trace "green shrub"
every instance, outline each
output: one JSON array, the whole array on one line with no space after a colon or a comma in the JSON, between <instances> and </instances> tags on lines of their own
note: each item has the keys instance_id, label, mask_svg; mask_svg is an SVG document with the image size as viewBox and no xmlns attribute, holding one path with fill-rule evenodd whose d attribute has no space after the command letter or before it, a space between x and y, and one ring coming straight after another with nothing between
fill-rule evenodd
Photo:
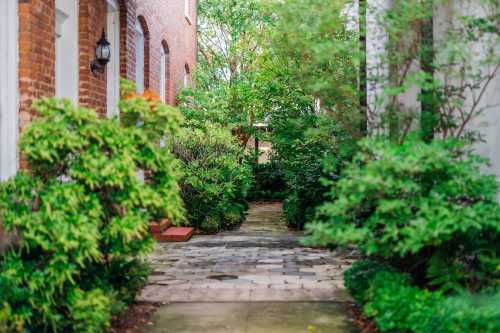
<instances>
[{"instance_id":1,"label":"green shrub","mask_svg":"<svg viewBox=\"0 0 500 333\"><path fill-rule=\"evenodd\" d=\"M360 151L338 182L334 183L329 194L331 201L323 205L318 211L317 222L309 226L310 241L318 244L340 246L355 245L367 256L382 258L401 271L409 273L418 285L430 284L445 290L465 288L474 291L497 284L499 275L500 209L496 201L497 185L495 176L481 175L480 168L484 160L466 151L462 143L454 140L434 140L430 145L411 137L401 145L389 143L382 138L364 140L360 145Z\"/></svg>"},{"instance_id":2,"label":"green shrub","mask_svg":"<svg viewBox=\"0 0 500 333\"><path fill-rule=\"evenodd\" d=\"M366 293L369 289L370 283L379 272L386 271L390 268L374 261L366 260L357 260L344 274L344 280L345 286L349 291L356 301L361 304L365 301L366 297Z\"/></svg>"},{"instance_id":3,"label":"green shrub","mask_svg":"<svg viewBox=\"0 0 500 333\"><path fill-rule=\"evenodd\" d=\"M63 314L67 312L71 313L76 301L75 297L81 294L77 282L80 272L86 267L104 260L99 248L100 236L99 232L103 211L95 197L87 196L83 187L77 184L44 183L26 174L19 174L15 179L0 186L0 205L1 219L6 229L17 233L20 237L17 246L6 251L0 258L0 303L8 314L0 317L6 322L2 326L10 327L12 332L42 332L50 330L61 331L73 328L73 324L78 324ZM99 297L96 302L102 301L103 307L110 301ZM103 329L106 323L101 323Z\"/></svg>"},{"instance_id":4,"label":"green shrub","mask_svg":"<svg viewBox=\"0 0 500 333\"><path fill-rule=\"evenodd\" d=\"M221 229L221 222L220 217L216 216L208 216L200 223L199 228L202 232L212 234L219 232Z\"/></svg>"},{"instance_id":5,"label":"green shrub","mask_svg":"<svg viewBox=\"0 0 500 333\"><path fill-rule=\"evenodd\" d=\"M262 164L256 163L253 155L252 158L252 168L255 181L250 193L251 200L275 200L284 199L286 185L283 178L283 174L281 169L277 163L273 161Z\"/></svg>"},{"instance_id":6,"label":"green shrub","mask_svg":"<svg viewBox=\"0 0 500 333\"><path fill-rule=\"evenodd\" d=\"M69 316L72 324L72 328L75 332L90 333L99 332L109 327L109 323L111 318L109 310L111 305L109 299L102 289L97 289L87 292L77 289L68 294L68 302L70 311Z\"/></svg>"},{"instance_id":7,"label":"green shrub","mask_svg":"<svg viewBox=\"0 0 500 333\"><path fill-rule=\"evenodd\" d=\"M302 229L306 223L313 220L316 207L325 201L324 196L328 188L323 185L322 178L327 176L334 177L339 173L346 161L350 160L352 156L352 151L355 145L350 136L343 132L331 116L318 116L314 114L307 116L301 114L295 118L285 114L273 116L274 135L273 140L274 160L281 167L286 187L286 197L284 203L284 213L289 225L298 229ZM325 160L330 162L330 166L325 174L324 165Z\"/></svg>"},{"instance_id":8,"label":"green shrub","mask_svg":"<svg viewBox=\"0 0 500 333\"><path fill-rule=\"evenodd\" d=\"M245 200L252 182L250 167L244 158L243 151L228 129L208 124L204 129L184 128L178 135L170 138L169 143L174 154L181 161L184 175L181 180L182 195L187 209L188 220L194 226L205 232L216 232L226 225L224 221L234 221L235 213L242 220L245 208Z\"/></svg>"},{"instance_id":9,"label":"green shrub","mask_svg":"<svg viewBox=\"0 0 500 333\"><path fill-rule=\"evenodd\" d=\"M354 265L346 273L346 284L349 279L351 284L350 290L363 296L360 302L363 306L364 313L375 321L380 332L401 333L460 333L464 332L479 333L492 333L500 331L500 293L494 293L478 295L470 295L466 294L448 297L439 292L434 292L413 286L409 277L382 267L375 262L364 261ZM352 290L353 282L355 286Z\"/></svg>"},{"instance_id":10,"label":"green shrub","mask_svg":"<svg viewBox=\"0 0 500 333\"><path fill-rule=\"evenodd\" d=\"M369 317L374 318L378 328L383 332L421 332L427 327L444 300L443 296L438 293L425 290L410 286L408 277L397 273L382 271L375 275L370 282L370 287L366 295L367 302L364 307L364 313ZM441 332L439 329L435 332Z\"/></svg>"},{"instance_id":11,"label":"green shrub","mask_svg":"<svg viewBox=\"0 0 500 333\"><path fill-rule=\"evenodd\" d=\"M500 292L495 294L489 295L466 295L449 298L440 306L432 321L431 320L422 332L429 333L437 332L450 333L475 332L488 333L500 332Z\"/></svg>"},{"instance_id":12,"label":"green shrub","mask_svg":"<svg viewBox=\"0 0 500 333\"><path fill-rule=\"evenodd\" d=\"M29 173L21 172L10 181L0 184L0 220L6 230L18 236L18 241L0 256L0 331L12 332L104 332L108 326L111 316L122 310L146 281L148 271L142 258L151 250L154 244L148 229L148 221L155 216L168 217L175 221L182 220L183 208L178 184L179 164L168 150L161 150L153 139L174 131L179 118L175 110L138 96L123 99L120 104L125 119L133 112L137 113L142 127L132 126L124 127L115 119L102 119L92 110L73 107L69 101L46 99L34 103L39 116L25 131L20 142L22 154L29 164ZM136 174L140 168L151 174L147 182L141 182ZM154 133L161 127L164 132Z\"/></svg>"},{"instance_id":13,"label":"green shrub","mask_svg":"<svg viewBox=\"0 0 500 333\"><path fill-rule=\"evenodd\" d=\"M223 230L230 230L234 229L240 225L244 220L244 214L246 210L246 205L239 203L235 203L231 205L228 205L227 209L223 212L222 221L222 226L221 226Z\"/></svg>"}]
</instances>

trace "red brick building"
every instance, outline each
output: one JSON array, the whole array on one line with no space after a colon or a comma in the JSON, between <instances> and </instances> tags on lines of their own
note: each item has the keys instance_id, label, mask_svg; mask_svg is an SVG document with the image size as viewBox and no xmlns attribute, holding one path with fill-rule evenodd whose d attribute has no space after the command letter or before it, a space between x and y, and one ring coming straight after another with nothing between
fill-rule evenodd
<instances>
[{"instance_id":1,"label":"red brick building","mask_svg":"<svg viewBox=\"0 0 500 333\"><path fill-rule=\"evenodd\" d=\"M34 99L44 96L55 96L68 98L81 105L92 107L103 115L115 115L119 92L119 76L138 82L138 90L150 89L156 92L168 103L175 103L177 91L190 80L190 74L196 63L196 17L197 0L0 0L0 181L14 174L19 164L17 145L18 134L34 116L31 106ZM101 72L91 72L91 63L95 60L96 45L105 30L112 51L110 61Z\"/></svg>"}]
</instances>

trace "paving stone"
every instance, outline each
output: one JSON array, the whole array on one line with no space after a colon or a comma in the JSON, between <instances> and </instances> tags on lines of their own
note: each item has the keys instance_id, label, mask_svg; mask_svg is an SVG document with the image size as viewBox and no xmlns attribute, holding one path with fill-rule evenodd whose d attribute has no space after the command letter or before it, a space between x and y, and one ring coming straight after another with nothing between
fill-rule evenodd
<instances>
[{"instance_id":1,"label":"paving stone","mask_svg":"<svg viewBox=\"0 0 500 333\"><path fill-rule=\"evenodd\" d=\"M262 265L256 265L256 268L259 269L269 270L274 269L280 269L284 268L283 265L269 264L266 264Z\"/></svg>"},{"instance_id":2,"label":"paving stone","mask_svg":"<svg viewBox=\"0 0 500 333\"><path fill-rule=\"evenodd\" d=\"M271 272L278 273L282 273L286 275L288 275L288 273L294 273L299 271L299 268L297 267L293 268L278 268L268 270Z\"/></svg>"},{"instance_id":3,"label":"paving stone","mask_svg":"<svg viewBox=\"0 0 500 333\"><path fill-rule=\"evenodd\" d=\"M291 271L293 272L284 273L285 275L290 276L297 276L301 277L308 276L316 276L316 273L312 272L307 272L295 271Z\"/></svg>"},{"instance_id":4,"label":"paving stone","mask_svg":"<svg viewBox=\"0 0 500 333\"><path fill-rule=\"evenodd\" d=\"M347 298L337 291L343 288L342 275L356 256L352 253L332 252L325 249L309 248L300 245L301 232L290 232L283 221L280 203L267 204L251 204L246 221L239 230L210 236L194 236L190 242L181 244L160 244L150 258L154 271L149 280L149 284L137 299L148 302L175 302L288 301L315 301L319 300L338 301Z\"/></svg>"}]
</instances>

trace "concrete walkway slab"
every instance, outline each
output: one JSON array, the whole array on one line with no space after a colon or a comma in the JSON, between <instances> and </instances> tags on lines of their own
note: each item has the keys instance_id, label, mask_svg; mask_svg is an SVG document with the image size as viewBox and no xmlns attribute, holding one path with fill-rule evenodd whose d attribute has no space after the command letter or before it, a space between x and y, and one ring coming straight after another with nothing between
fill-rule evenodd
<instances>
[{"instance_id":1,"label":"concrete walkway slab","mask_svg":"<svg viewBox=\"0 0 500 333\"><path fill-rule=\"evenodd\" d=\"M150 333L313 333L355 333L359 332L345 315L345 310L341 304L320 302L313 303L295 302L283 303L285 302L271 303L176 303L164 306L157 311L152 320L153 326L146 331Z\"/></svg>"}]
</instances>

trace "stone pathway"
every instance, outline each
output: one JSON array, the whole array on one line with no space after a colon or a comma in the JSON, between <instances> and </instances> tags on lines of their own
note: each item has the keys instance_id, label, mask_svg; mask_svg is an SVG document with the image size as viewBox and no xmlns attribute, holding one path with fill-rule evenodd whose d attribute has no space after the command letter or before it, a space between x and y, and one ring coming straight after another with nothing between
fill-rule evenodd
<instances>
[{"instance_id":1,"label":"stone pathway","mask_svg":"<svg viewBox=\"0 0 500 333\"><path fill-rule=\"evenodd\" d=\"M351 300L343 288L342 273L355 260L351 254L336 254L324 249L307 248L300 244L302 233L289 231L284 223L281 203L255 203L250 206L246 221L239 230L212 236L197 236L187 243L160 244L151 258L153 272L148 285L139 297L139 301L169 304L159 310L154 319L155 326L146 332L202 332L206 333L215 332L323 332L316 326L322 323L331 332L352 332L343 311L339 311L339 306ZM295 321L300 323L300 330L266 330L259 330L259 317L268 318L270 325L286 325L282 320L291 321L283 317L293 316L294 310L300 317ZM182 327L170 324L172 320L184 321ZM226 318L241 318L245 320L238 320L239 327L234 326L235 322ZM307 317L309 322L321 321L309 326L301 319ZM207 323L199 318L211 318ZM327 318L334 318L334 326ZM269 309L282 309L283 313ZM253 320L257 324L248 326ZM324 304L309 302L330 302ZM264 313L274 313L271 317ZM185 323L195 323L194 327ZM179 317L179 313L188 314ZM200 330L196 329L202 323Z\"/></svg>"}]
</instances>

